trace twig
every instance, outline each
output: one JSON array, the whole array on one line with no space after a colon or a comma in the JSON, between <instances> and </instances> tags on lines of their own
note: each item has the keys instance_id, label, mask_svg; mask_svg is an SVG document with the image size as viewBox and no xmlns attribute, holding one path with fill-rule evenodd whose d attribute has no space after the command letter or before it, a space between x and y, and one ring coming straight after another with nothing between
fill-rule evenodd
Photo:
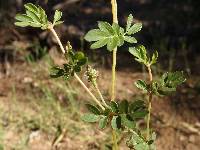
<instances>
[{"instance_id":1,"label":"twig","mask_svg":"<svg viewBox=\"0 0 200 150\"><path fill-rule=\"evenodd\" d=\"M91 92L87 87L78 76L76 73L74 75L75 77L79 82L82 86L88 93L96 103L100 106L102 110L106 110L105 109L103 106ZM64 53L62 54L65 54L65 50L58 36L53 27L54 26L50 26L49 28L51 32L52 32L56 39L60 47L62 52Z\"/></svg>"}]
</instances>

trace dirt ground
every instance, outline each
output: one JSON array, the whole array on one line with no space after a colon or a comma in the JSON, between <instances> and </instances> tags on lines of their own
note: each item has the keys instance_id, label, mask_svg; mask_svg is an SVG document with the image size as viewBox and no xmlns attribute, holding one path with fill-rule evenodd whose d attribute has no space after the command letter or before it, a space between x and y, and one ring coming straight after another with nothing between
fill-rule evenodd
<instances>
[{"instance_id":1,"label":"dirt ground","mask_svg":"<svg viewBox=\"0 0 200 150\"><path fill-rule=\"evenodd\" d=\"M199 150L200 146L200 117L199 113L200 103L199 101L200 97L195 85L198 81L188 79L187 83L180 87L177 94L163 99L155 97L153 103L153 118L152 125L157 134L157 140L156 142L158 150ZM49 79L47 73L43 73L41 77L42 68L40 67L45 65L43 61L36 65L32 65L25 63L15 63L12 67L12 73L8 76L1 76L0 92L1 110L2 111L1 122L3 126L2 132L4 132L2 140L6 150L13 149L13 144L19 142L24 135L28 136L25 142L25 148L19 147L15 149L45 150L49 150L52 149L52 143L54 140L55 136L51 134L48 134L39 129L30 131L28 133L27 128L23 128L24 131L20 131L20 128L13 126L17 125L18 120L16 118L16 125L8 121L8 125L5 124L6 112L16 111L16 115L12 116L17 118L17 110L11 110L17 106L13 106L13 99L17 99L14 105L18 105L19 109L24 110L21 112L37 115L37 111L28 103L30 103L26 96L35 94L41 80L47 86L51 87L51 79ZM101 146L103 140L105 143L105 133L96 129L96 128L78 122L75 124L81 124L84 129L76 134L69 130L63 135L62 140L57 143L57 149L64 150L101 149L106 149ZM117 98L120 100L125 98L130 100L134 97L138 96L139 91L134 87L133 82L144 75L143 73L135 72L128 70L119 71L117 73ZM99 68L101 77L99 80L99 85L105 95L109 95L105 92L109 90L110 70ZM70 84L77 86L80 93L77 101L81 101L83 98L86 99L85 93L78 85L75 81L70 81ZM13 88L15 85L15 92L13 95ZM123 143L121 149L125 149ZM19 129L16 133L15 128ZM94 135L96 138L91 139ZM80 113L85 110L80 110ZM75 120L71 119L72 123ZM68 119L69 123L70 119Z\"/></svg>"}]
</instances>

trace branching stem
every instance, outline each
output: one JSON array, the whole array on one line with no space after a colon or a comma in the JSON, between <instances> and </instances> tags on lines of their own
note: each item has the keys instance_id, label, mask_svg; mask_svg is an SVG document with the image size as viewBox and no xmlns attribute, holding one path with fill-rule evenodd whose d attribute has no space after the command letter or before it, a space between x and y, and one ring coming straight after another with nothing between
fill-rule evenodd
<instances>
[{"instance_id":1,"label":"branching stem","mask_svg":"<svg viewBox=\"0 0 200 150\"><path fill-rule=\"evenodd\" d=\"M102 110L106 110L105 109L103 106L98 100L91 92L88 88L79 77L76 73L74 75L75 77L82 86L88 93L92 98L94 101L95 102L99 105L99 108L100 106ZM57 34L52 25L51 27L50 25L49 29L53 34L57 41L59 45L61 50L62 50L63 54L65 53L65 50L60 40L60 39Z\"/></svg>"}]
</instances>

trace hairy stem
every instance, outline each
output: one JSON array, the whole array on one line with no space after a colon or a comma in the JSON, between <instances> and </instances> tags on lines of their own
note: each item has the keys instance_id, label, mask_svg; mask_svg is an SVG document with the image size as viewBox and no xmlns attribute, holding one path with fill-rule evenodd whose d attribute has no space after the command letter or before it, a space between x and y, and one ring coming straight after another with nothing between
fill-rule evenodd
<instances>
[{"instance_id":1,"label":"hairy stem","mask_svg":"<svg viewBox=\"0 0 200 150\"><path fill-rule=\"evenodd\" d=\"M113 51L113 57L112 72L112 85L111 100L114 101L115 99L115 88L116 84L115 86L116 80L116 64L117 46ZM117 8L117 1L115 0L111 0L112 10L113 19L113 23L117 23L118 24ZM112 132L113 146L112 150L113 149L114 150L118 150L118 146L117 139L116 131L114 129Z\"/></svg>"},{"instance_id":2,"label":"hairy stem","mask_svg":"<svg viewBox=\"0 0 200 150\"><path fill-rule=\"evenodd\" d=\"M104 105L104 106L109 107L106 103L101 93L97 84L97 83L92 84L94 85L94 87L96 90L101 100Z\"/></svg>"},{"instance_id":3,"label":"hairy stem","mask_svg":"<svg viewBox=\"0 0 200 150\"><path fill-rule=\"evenodd\" d=\"M105 109L97 99L91 92L87 87L78 76L76 73L74 75L75 77L79 82L82 86L88 93L97 104L104 110L105 110Z\"/></svg>"},{"instance_id":4,"label":"hairy stem","mask_svg":"<svg viewBox=\"0 0 200 150\"><path fill-rule=\"evenodd\" d=\"M76 73L74 75L75 77L82 86L88 93L92 98L94 101L95 102L99 105L99 108L100 106L102 110L106 110L105 109L103 106L98 100L91 92L88 88L78 76ZM50 26L49 29L53 34L57 41L64 55L65 51L65 50L58 36L53 27L54 26Z\"/></svg>"},{"instance_id":5,"label":"hairy stem","mask_svg":"<svg viewBox=\"0 0 200 150\"><path fill-rule=\"evenodd\" d=\"M149 111L147 118L147 128L146 139L149 140L150 136L150 127L151 113L151 109L152 95L153 97L151 88L152 86L152 82L153 78L151 69L150 65L147 66L148 70L149 77L150 87L150 91L148 93L148 113Z\"/></svg>"},{"instance_id":6,"label":"hairy stem","mask_svg":"<svg viewBox=\"0 0 200 150\"><path fill-rule=\"evenodd\" d=\"M50 26L49 28L50 30L53 34L56 39L61 50L64 55L65 51L65 50L60 40L60 39L57 34L53 27L54 26Z\"/></svg>"}]
</instances>

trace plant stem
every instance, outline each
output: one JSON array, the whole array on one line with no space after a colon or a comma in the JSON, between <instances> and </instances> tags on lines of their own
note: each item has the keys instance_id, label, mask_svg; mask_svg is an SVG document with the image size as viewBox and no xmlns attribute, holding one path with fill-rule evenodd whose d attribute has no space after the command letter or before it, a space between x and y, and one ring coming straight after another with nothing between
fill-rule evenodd
<instances>
[{"instance_id":1,"label":"plant stem","mask_svg":"<svg viewBox=\"0 0 200 150\"><path fill-rule=\"evenodd\" d=\"M116 89L115 88L116 84L115 86L116 80L116 61L117 49L116 47L113 51L113 57L112 72L112 87L111 100L114 101L115 101L115 91Z\"/></svg>"},{"instance_id":2,"label":"plant stem","mask_svg":"<svg viewBox=\"0 0 200 150\"><path fill-rule=\"evenodd\" d=\"M92 98L94 101L95 102L99 105L99 108L100 106L102 110L106 110L105 109L103 106L91 92L88 88L78 76L76 73L74 75L75 77L79 82L82 86L88 93ZM53 34L57 41L63 53L64 54L65 54L65 50L60 40L60 39L54 29L53 26L50 26L49 29Z\"/></svg>"},{"instance_id":3,"label":"plant stem","mask_svg":"<svg viewBox=\"0 0 200 150\"><path fill-rule=\"evenodd\" d=\"M116 84L115 86L116 80L116 60L117 50L117 46L113 51L113 57L112 72L112 85L111 100L114 101L115 99L115 88ZM112 10L113 19L113 23L117 23L118 24L117 8L117 1L115 0L111 0Z\"/></svg>"},{"instance_id":4,"label":"plant stem","mask_svg":"<svg viewBox=\"0 0 200 150\"><path fill-rule=\"evenodd\" d=\"M100 98L104 105L104 106L109 107L106 103L100 91L97 83L94 83L93 85L97 92Z\"/></svg>"},{"instance_id":5,"label":"plant stem","mask_svg":"<svg viewBox=\"0 0 200 150\"><path fill-rule=\"evenodd\" d=\"M147 118L147 128L146 139L149 140L150 136L150 127L151 113L151 106L152 98L153 94L152 96L152 89L151 91L152 85L152 79L153 81L152 71L150 65L147 66L148 70L149 77L150 87L150 91L148 93L148 113L149 111Z\"/></svg>"},{"instance_id":6,"label":"plant stem","mask_svg":"<svg viewBox=\"0 0 200 150\"><path fill-rule=\"evenodd\" d=\"M115 101L115 88L116 84L115 86L116 80L116 64L117 46L113 51L113 57L112 72L112 85L111 100L114 101ZM113 19L113 23L117 23L118 24L117 8L117 1L115 0L111 0L112 10ZM112 132L113 145L112 149L114 150L118 150L118 146L117 139L116 131L114 129Z\"/></svg>"},{"instance_id":7,"label":"plant stem","mask_svg":"<svg viewBox=\"0 0 200 150\"><path fill-rule=\"evenodd\" d=\"M57 34L53 27L53 25L49 27L49 29L53 34L56 39L61 50L63 54L65 54L65 50L60 40L60 39Z\"/></svg>"},{"instance_id":8,"label":"plant stem","mask_svg":"<svg viewBox=\"0 0 200 150\"><path fill-rule=\"evenodd\" d=\"M112 150L118 150L118 146L117 139L116 131L114 130L112 130L112 137L113 143Z\"/></svg>"}]
</instances>

